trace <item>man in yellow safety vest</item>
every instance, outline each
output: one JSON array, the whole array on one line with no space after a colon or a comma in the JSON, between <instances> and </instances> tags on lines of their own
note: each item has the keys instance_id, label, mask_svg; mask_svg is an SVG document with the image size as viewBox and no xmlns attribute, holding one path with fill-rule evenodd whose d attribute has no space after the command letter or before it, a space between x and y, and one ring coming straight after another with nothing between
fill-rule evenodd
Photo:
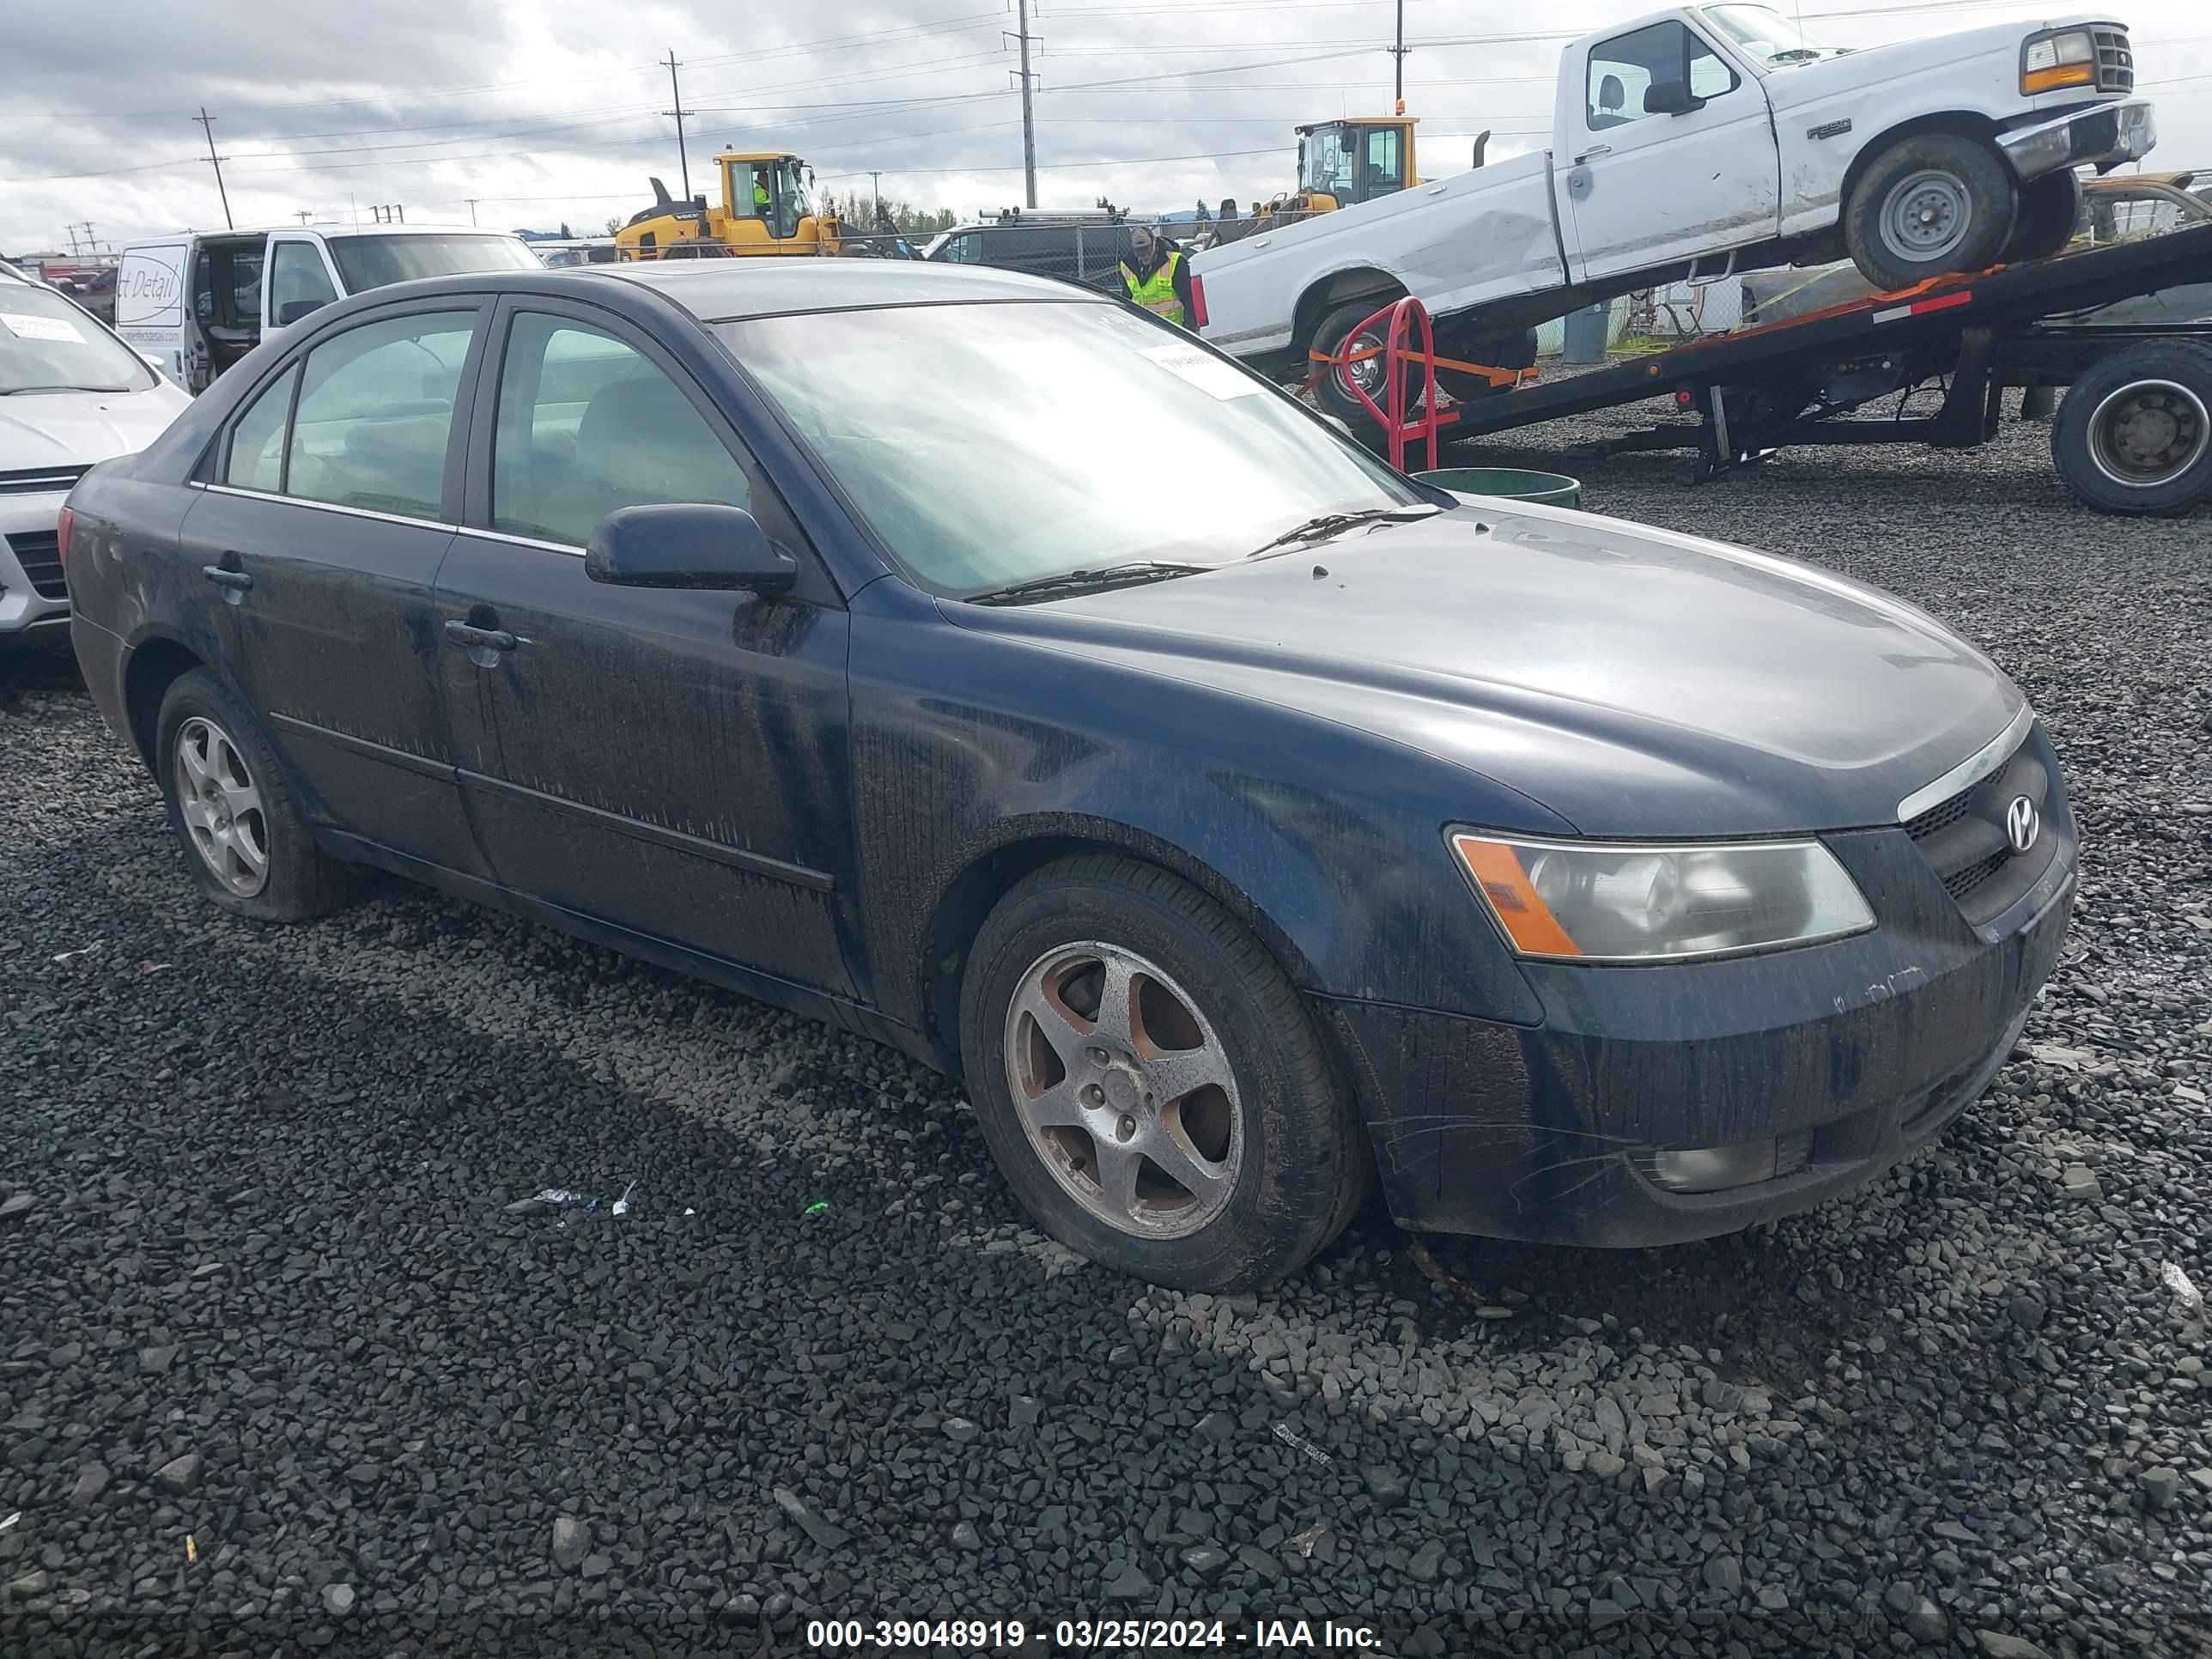
<instances>
[{"instance_id":1,"label":"man in yellow safety vest","mask_svg":"<svg viewBox=\"0 0 2212 1659\"><path fill-rule=\"evenodd\" d=\"M1119 268L1132 304L1157 313L1176 326L1188 329L1193 311L1188 262L1180 251L1169 249L1150 226L1136 225L1130 228L1130 256Z\"/></svg>"}]
</instances>

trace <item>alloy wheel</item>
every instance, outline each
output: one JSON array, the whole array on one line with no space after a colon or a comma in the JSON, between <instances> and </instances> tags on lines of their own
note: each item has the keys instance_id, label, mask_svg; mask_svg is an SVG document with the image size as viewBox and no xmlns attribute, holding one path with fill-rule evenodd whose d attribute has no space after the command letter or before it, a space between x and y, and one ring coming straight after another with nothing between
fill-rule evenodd
<instances>
[{"instance_id":1,"label":"alloy wheel","mask_svg":"<svg viewBox=\"0 0 2212 1659\"><path fill-rule=\"evenodd\" d=\"M234 740L216 722L195 714L178 728L174 746L175 780L180 814L193 846L212 874L234 896L250 898L260 893L269 877L269 830L259 791Z\"/></svg>"},{"instance_id":2,"label":"alloy wheel","mask_svg":"<svg viewBox=\"0 0 2212 1659\"><path fill-rule=\"evenodd\" d=\"M1003 1048L1012 1099L1031 1146L1061 1187L1091 1214L1126 1234L1152 1239L1184 1237L1207 1225L1231 1200L1243 1152L1237 1085L1224 1046L1198 1003L1162 969L1133 951L1091 940L1061 946L1039 958L1021 977L1006 1013Z\"/></svg>"}]
</instances>

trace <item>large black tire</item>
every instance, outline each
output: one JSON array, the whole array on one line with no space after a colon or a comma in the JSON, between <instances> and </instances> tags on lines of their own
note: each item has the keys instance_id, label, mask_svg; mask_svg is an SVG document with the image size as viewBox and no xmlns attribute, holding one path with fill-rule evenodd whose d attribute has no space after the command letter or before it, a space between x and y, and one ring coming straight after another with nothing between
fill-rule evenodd
<instances>
[{"instance_id":1,"label":"large black tire","mask_svg":"<svg viewBox=\"0 0 2212 1659\"><path fill-rule=\"evenodd\" d=\"M1941 132L1916 134L1897 141L1876 156L1855 182L1842 214L1846 245L1854 264L1880 292L1899 290L1942 273L1982 270L1997 260L2013 231L2018 211L2019 186L2010 167L1992 147L1978 140Z\"/></svg>"},{"instance_id":2,"label":"large black tire","mask_svg":"<svg viewBox=\"0 0 2212 1659\"><path fill-rule=\"evenodd\" d=\"M1382 428L1345 382L1347 373L1358 378L1378 404L1383 404L1384 360L1377 356L1344 369L1332 368L1322 375L1314 394L1322 409L1346 422L1361 442L1378 446L1382 442ZM1339 306L1323 319L1314 337L1312 349L1332 354L1342 349L1352 333L1363 321L1386 307L1395 295L1378 295ZM1355 343L1359 349L1384 343L1380 326Z\"/></svg>"},{"instance_id":3,"label":"large black tire","mask_svg":"<svg viewBox=\"0 0 2212 1659\"><path fill-rule=\"evenodd\" d=\"M1437 331L1437 355L1498 369L1524 370L1535 363L1537 356L1537 332L1534 329L1462 334L1447 326ZM1438 368L1437 380L1443 391L1458 402L1470 402L1511 390L1510 384L1500 387L1486 378L1451 368Z\"/></svg>"},{"instance_id":4,"label":"large black tire","mask_svg":"<svg viewBox=\"0 0 2212 1659\"><path fill-rule=\"evenodd\" d=\"M1209 1292L1256 1288L1298 1270L1337 1235L1357 1211L1371 1182L1371 1154L1362 1124L1297 992L1254 935L1207 898L1166 871L1116 855L1075 856L1036 871L1011 889L988 916L973 946L962 992L962 1051L969 1094L996 1162L1018 1200L1042 1229L1088 1258L1161 1285ZM1133 1018L1118 1022L1098 994L1109 959L1132 973ZM1166 1097L1177 1081L1167 1067L1187 1061L1227 1080ZM1170 1168L1218 1171L1213 1182L1183 1186ZM1126 1198L1115 1202L1110 1168L1133 1169ZM1032 1119L1072 1114L1080 1121L1040 1127ZM1200 1161L1173 1164L1182 1147L1196 1149Z\"/></svg>"},{"instance_id":5,"label":"large black tire","mask_svg":"<svg viewBox=\"0 0 2212 1659\"><path fill-rule=\"evenodd\" d=\"M289 778L258 722L211 672L198 668L181 676L169 688L160 708L154 756L155 775L187 872L214 902L232 915L257 922L288 922L318 915L344 904L358 894L361 875L320 850L297 806Z\"/></svg>"},{"instance_id":6,"label":"large black tire","mask_svg":"<svg viewBox=\"0 0 2212 1659\"><path fill-rule=\"evenodd\" d=\"M2112 352L2075 380L2061 404L2051 437L2054 462L2062 478L2081 502L2101 512L2138 515L2184 514L2212 496L2212 349L2185 340L2140 343Z\"/></svg>"},{"instance_id":7,"label":"large black tire","mask_svg":"<svg viewBox=\"0 0 2212 1659\"><path fill-rule=\"evenodd\" d=\"M2007 263L2034 261L2055 257L2073 240L2083 198L2080 179L2071 169L2063 169L2029 182L2020 189L2018 212L2012 234L2002 254Z\"/></svg>"}]
</instances>

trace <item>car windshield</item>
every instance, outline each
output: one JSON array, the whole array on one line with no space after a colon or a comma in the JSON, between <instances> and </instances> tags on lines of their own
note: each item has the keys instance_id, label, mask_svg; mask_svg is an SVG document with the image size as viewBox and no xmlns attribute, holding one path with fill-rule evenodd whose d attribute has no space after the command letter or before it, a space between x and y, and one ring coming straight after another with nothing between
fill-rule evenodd
<instances>
[{"instance_id":1,"label":"car windshield","mask_svg":"<svg viewBox=\"0 0 2212 1659\"><path fill-rule=\"evenodd\" d=\"M140 358L70 301L41 286L0 280L0 395L48 390L79 389L109 392L144 390L156 384L156 377Z\"/></svg>"},{"instance_id":2,"label":"car windshield","mask_svg":"<svg viewBox=\"0 0 2212 1659\"><path fill-rule=\"evenodd\" d=\"M1733 42L1764 67L1784 66L1834 54L1836 49L1812 39L1796 23L1765 7L1754 5L1723 5L1704 8L1703 15L1725 33Z\"/></svg>"},{"instance_id":3,"label":"car windshield","mask_svg":"<svg viewBox=\"0 0 2212 1659\"><path fill-rule=\"evenodd\" d=\"M526 244L504 235L447 233L415 234L331 237L327 243L349 294L404 281L490 270L543 269L540 262Z\"/></svg>"},{"instance_id":4,"label":"car windshield","mask_svg":"<svg viewBox=\"0 0 2212 1659\"><path fill-rule=\"evenodd\" d=\"M717 331L778 404L888 551L925 588L965 598L1059 575L1152 564L1208 566L1239 562L1278 535L1325 514L1422 506L1425 499L1395 472L1331 432L1250 374L1121 308L1096 303L1015 302L821 313L720 323Z\"/></svg>"}]
</instances>

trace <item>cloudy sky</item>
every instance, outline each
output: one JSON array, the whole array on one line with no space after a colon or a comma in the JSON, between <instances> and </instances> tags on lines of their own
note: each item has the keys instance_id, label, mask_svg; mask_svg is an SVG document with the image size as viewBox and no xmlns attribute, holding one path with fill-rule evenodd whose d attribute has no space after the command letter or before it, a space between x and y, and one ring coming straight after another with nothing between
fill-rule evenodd
<instances>
[{"instance_id":1,"label":"cloudy sky","mask_svg":"<svg viewBox=\"0 0 2212 1659\"><path fill-rule=\"evenodd\" d=\"M341 7L319 0L101 0L10 7L0 67L0 251L67 246L66 225L89 221L100 242L223 221L197 111L209 111L238 224L343 220L379 203L402 203L409 220L592 229L649 201L648 173L679 188L667 69L652 61L672 48L681 63L694 190L712 188L710 155L722 145L797 149L841 192L880 169L884 195L968 214L1021 200L1021 137L1008 0L860 0L837 7L740 0L398 0ZM1033 9L1040 203L1087 207L1100 196L1149 210L1270 193L1290 181L1293 123L1389 108L1395 0L1044 0ZM1456 171L1475 131L1492 129L1493 157L1537 145L1548 127L1556 56L1567 38L1650 10L1648 0L1564 0L1557 10L1474 0L1405 0L1407 107L1420 118L1426 173ZM2212 169L2212 13L2203 0L2130 0L2117 14L2132 28L2143 88L2157 100L2162 141L2154 165ZM2001 0L1802 0L1807 30L1837 44L1860 46L1989 22L2066 15Z\"/></svg>"}]
</instances>

